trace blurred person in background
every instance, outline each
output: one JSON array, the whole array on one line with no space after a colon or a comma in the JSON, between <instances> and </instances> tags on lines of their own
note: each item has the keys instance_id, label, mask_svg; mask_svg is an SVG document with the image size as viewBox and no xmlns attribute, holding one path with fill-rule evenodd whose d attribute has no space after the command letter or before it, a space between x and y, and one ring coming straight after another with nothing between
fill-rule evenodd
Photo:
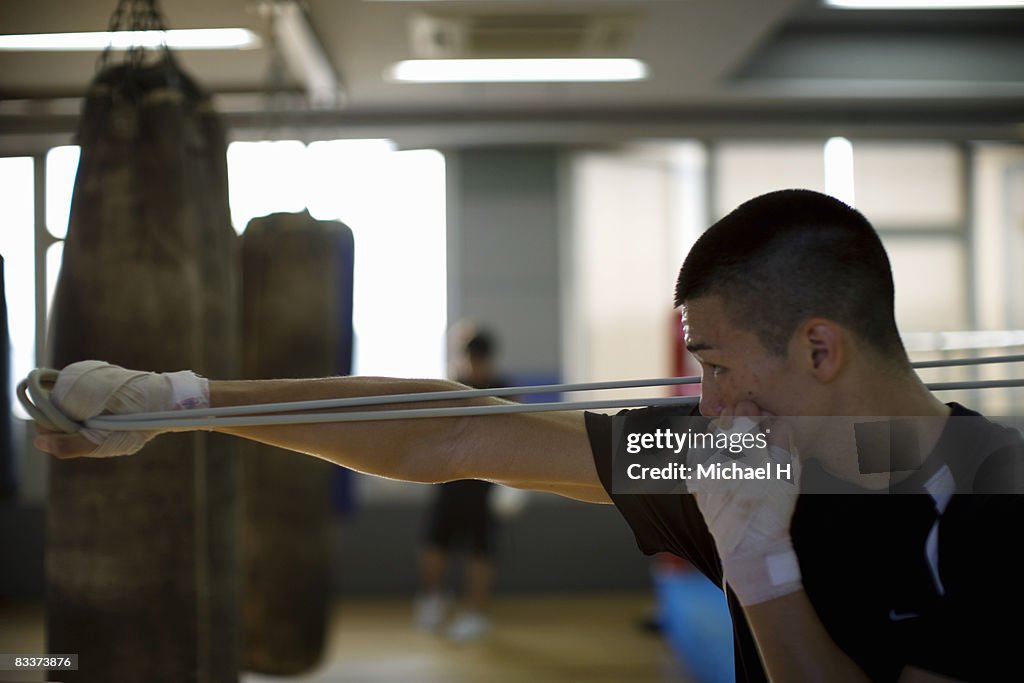
<instances>
[{"instance_id":1,"label":"blurred person in background","mask_svg":"<svg viewBox=\"0 0 1024 683\"><path fill-rule=\"evenodd\" d=\"M464 574L465 588L459 611L446 628L446 635L454 641L471 641L483 637L489 629L487 609L492 589L494 570L494 540L497 521L494 508L508 502L492 482L469 479L437 484L430 511L425 543L420 556L420 592L415 602L415 621L420 628L431 631L438 629L445 621L449 601L444 591L444 582L451 552L456 546L465 545L468 555ZM499 374L494 363L496 344L493 335L469 322L456 324L452 331L454 353L452 363L456 381L474 388L485 389L508 386L507 380Z\"/></svg>"}]
</instances>

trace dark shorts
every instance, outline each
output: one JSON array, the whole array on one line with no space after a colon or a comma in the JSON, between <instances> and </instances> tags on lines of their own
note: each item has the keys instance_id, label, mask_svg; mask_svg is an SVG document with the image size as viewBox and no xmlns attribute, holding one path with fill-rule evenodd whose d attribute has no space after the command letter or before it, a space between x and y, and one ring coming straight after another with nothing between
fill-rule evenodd
<instances>
[{"instance_id":1,"label":"dark shorts","mask_svg":"<svg viewBox=\"0 0 1024 683\"><path fill-rule=\"evenodd\" d=\"M457 543L465 544L474 555L490 555L492 550L494 521L488 505L488 497L494 485L490 482L471 480L462 480L438 485L430 517L426 540L428 544L447 550Z\"/></svg>"}]
</instances>

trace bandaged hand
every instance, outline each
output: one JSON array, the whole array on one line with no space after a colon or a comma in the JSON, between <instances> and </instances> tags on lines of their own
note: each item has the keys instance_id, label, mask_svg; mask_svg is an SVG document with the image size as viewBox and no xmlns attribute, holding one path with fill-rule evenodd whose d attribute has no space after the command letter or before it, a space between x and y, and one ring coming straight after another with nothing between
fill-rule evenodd
<instances>
[{"instance_id":1,"label":"bandaged hand","mask_svg":"<svg viewBox=\"0 0 1024 683\"><path fill-rule=\"evenodd\" d=\"M130 370L101 361L89 360L70 364L60 372L51 394L52 403L71 419L81 422L105 413L119 414L209 407L209 390L207 380L189 371L158 373ZM106 457L134 454L161 431L109 431L82 429L75 436L42 431L35 441L37 447L60 457Z\"/></svg>"},{"instance_id":2,"label":"bandaged hand","mask_svg":"<svg viewBox=\"0 0 1024 683\"><path fill-rule=\"evenodd\" d=\"M738 468L751 474L766 466L768 477L761 479L697 477L687 482L719 551L726 583L732 588L743 606L757 604L800 590L802 586L800 570L790 537L790 524L799 489L800 465L790 432L784 423L761 411L751 402L742 402L711 423L710 428L719 434L762 433L766 448L754 447L739 453L731 453L726 449L690 449L687 463L696 471L697 465L721 465L721 469L736 473ZM790 478L778 477L780 464L784 470L789 465Z\"/></svg>"}]
</instances>

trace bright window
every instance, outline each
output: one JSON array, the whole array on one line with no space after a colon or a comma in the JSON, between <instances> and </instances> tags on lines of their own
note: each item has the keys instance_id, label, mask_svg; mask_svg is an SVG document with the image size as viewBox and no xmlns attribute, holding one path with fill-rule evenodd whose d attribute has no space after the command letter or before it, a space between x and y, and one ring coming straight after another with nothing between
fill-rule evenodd
<instances>
[{"instance_id":1,"label":"bright window","mask_svg":"<svg viewBox=\"0 0 1024 683\"><path fill-rule=\"evenodd\" d=\"M14 386L35 366L35 288L33 159L28 157L0 158L0 200L4 209L4 224L0 232L0 252L4 259L4 291L6 299L11 350L10 360L11 384L7 389L13 403L15 415L27 419L27 415L14 398Z\"/></svg>"},{"instance_id":2,"label":"bright window","mask_svg":"<svg viewBox=\"0 0 1024 683\"><path fill-rule=\"evenodd\" d=\"M319 220L340 220L352 229L355 241L354 302L355 353L353 370L355 374L421 377L443 377L445 373L446 283L446 244L445 167L443 154L433 150L397 151L388 140L339 140L316 142L306 146L297 141L232 143L228 150L229 187L233 223L240 234L250 219L279 211L296 212L305 208Z\"/></svg>"},{"instance_id":3,"label":"bright window","mask_svg":"<svg viewBox=\"0 0 1024 683\"><path fill-rule=\"evenodd\" d=\"M420 377L443 377L445 373L446 286L446 245L445 166L443 154L433 150L395 151L392 143L385 140L336 140L304 144L298 141L235 142L228 147L229 198L233 225L240 234L252 218L275 212L296 212L307 208L319 220L341 220L353 230L356 246L354 284L355 373ZM78 147L54 147L47 156L46 221L50 234L61 240L66 234L72 192L78 161ZM32 159L3 160L22 163L25 189L7 182L5 188L25 203L26 264L32 266ZM59 240L47 249L47 303L51 302L64 244ZM20 378L33 366L32 355L22 360L13 375ZM32 351L34 318L27 318L27 350ZM27 292L33 291L33 270L27 270ZM5 230L4 240L21 233L17 230ZM34 313L30 297L27 312Z\"/></svg>"}]
</instances>

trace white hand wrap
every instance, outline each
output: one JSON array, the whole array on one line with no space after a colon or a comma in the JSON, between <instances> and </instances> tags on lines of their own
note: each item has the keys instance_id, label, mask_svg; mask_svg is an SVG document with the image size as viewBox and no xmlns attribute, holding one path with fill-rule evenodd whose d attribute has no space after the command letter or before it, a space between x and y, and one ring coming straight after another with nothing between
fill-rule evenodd
<instances>
[{"instance_id":1,"label":"white hand wrap","mask_svg":"<svg viewBox=\"0 0 1024 683\"><path fill-rule=\"evenodd\" d=\"M61 371L51 393L53 404L75 421L83 421L104 413L121 414L207 407L209 403L208 380L188 371L169 373L155 373L129 370L100 361L90 360L71 364ZM79 432L98 446L88 457L107 457L136 453L160 431L128 431L118 432L84 429Z\"/></svg>"},{"instance_id":2,"label":"white hand wrap","mask_svg":"<svg viewBox=\"0 0 1024 683\"><path fill-rule=\"evenodd\" d=\"M718 549L726 582L733 590L742 605L751 605L766 601L800 590L802 583L799 565L791 543L789 528L798 493L799 459L784 448L768 444L768 448L747 449L743 454L730 454L722 450L692 449L687 457L692 467L700 463L732 467L734 463L744 469L768 467L769 477L762 479L724 479L699 478L689 481L689 489L694 495ZM754 425L748 418L737 418L729 432L748 432ZM777 477L777 465L790 465L792 480Z\"/></svg>"}]
</instances>

